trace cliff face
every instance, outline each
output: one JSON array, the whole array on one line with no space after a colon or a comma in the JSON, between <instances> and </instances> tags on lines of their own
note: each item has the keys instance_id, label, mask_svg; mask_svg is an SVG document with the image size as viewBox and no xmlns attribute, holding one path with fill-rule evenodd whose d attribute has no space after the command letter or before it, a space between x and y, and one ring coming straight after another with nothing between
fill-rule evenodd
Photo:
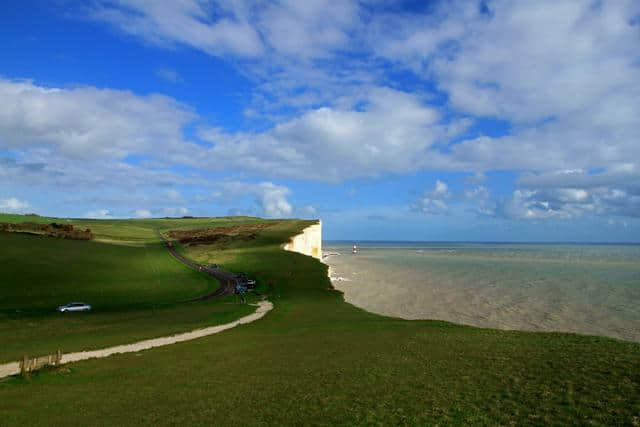
<instances>
[{"instance_id":1,"label":"cliff face","mask_svg":"<svg viewBox=\"0 0 640 427\"><path fill-rule=\"evenodd\" d=\"M284 247L285 250L296 252L316 258L321 260L322 256L322 224L320 220L318 223L304 229L302 233L295 236Z\"/></svg>"}]
</instances>

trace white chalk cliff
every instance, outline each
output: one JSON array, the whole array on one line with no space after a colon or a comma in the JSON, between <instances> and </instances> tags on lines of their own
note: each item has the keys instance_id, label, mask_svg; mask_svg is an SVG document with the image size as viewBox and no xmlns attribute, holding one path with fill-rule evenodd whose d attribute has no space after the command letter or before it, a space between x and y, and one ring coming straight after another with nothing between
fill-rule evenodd
<instances>
[{"instance_id":1,"label":"white chalk cliff","mask_svg":"<svg viewBox=\"0 0 640 427\"><path fill-rule=\"evenodd\" d=\"M318 223L305 228L301 233L291 238L289 243L285 244L284 249L289 251L296 252L316 258L320 260L322 259L322 222L318 220Z\"/></svg>"}]
</instances>

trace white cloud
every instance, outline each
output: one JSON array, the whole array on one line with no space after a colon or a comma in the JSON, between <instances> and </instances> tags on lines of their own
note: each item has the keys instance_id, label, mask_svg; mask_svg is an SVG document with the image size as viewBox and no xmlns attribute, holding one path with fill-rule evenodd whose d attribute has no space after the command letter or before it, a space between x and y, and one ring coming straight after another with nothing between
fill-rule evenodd
<instances>
[{"instance_id":1,"label":"white cloud","mask_svg":"<svg viewBox=\"0 0 640 427\"><path fill-rule=\"evenodd\" d=\"M578 110L625 86L637 84L635 63L639 53L637 47L638 27L630 25L630 19L640 13L640 6L635 1L611 1L595 2L564 0L551 0L531 2L515 2L504 0L487 2L488 11L479 6L478 2L443 2L435 13L395 21L401 31L382 34L380 53L395 60L419 63L427 70L435 71L439 84L449 92L453 105L478 115L494 115L517 120L534 120Z\"/></svg>"},{"instance_id":2,"label":"white cloud","mask_svg":"<svg viewBox=\"0 0 640 427\"><path fill-rule=\"evenodd\" d=\"M293 206L288 202L287 197L291 192L287 187L275 184L271 182L254 183L236 182L228 182L220 184L220 189L213 194L214 200L225 200L229 201L246 196L252 197L257 205L259 205L265 215L269 217L289 217L293 212Z\"/></svg>"},{"instance_id":3,"label":"white cloud","mask_svg":"<svg viewBox=\"0 0 640 427\"><path fill-rule=\"evenodd\" d=\"M258 25L266 40L273 49L282 53L299 57L322 56L329 54L335 49L343 49L347 48L351 38L349 33L359 21L357 2L347 1L333 2L329 8L325 1L319 0L309 0L302 2L295 0L286 0L279 2L272 2L263 10L259 12L259 20Z\"/></svg>"},{"instance_id":4,"label":"white cloud","mask_svg":"<svg viewBox=\"0 0 640 427\"><path fill-rule=\"evenodd\" d=\"M446 201L450 196L450 193L447 184L439 180L437 180L432 190L424 193L421 197L412 204L412 209L427 214L436 215L445 214L450 210Z\"/></svg>"},{"instance_id":5,"label":"white cloud","mask_svg":"<svg viewBox=\"0 0 640 427\"><path fill-rule=\"evenodd\" d=\"M291 215L292 211L292 207L286 199L286 197L290 192L288 188L267 182L259 184L257 191L257 194L260 199L263 208L266 215L270 217L286 217Z\"/></svg>"},{"instance_id":6,"label":"white cloud","mask_svg":"<svg viewBox=\"0 0 640 427\"><path fill-rule=\"evenodd\" d=\"M610 226L620 226L626 228L629 226L628 221L610 218L607 220L607 224Z\"/></svg>"},{"instance_id":7,"label":"white cloud","mask_svg":"<svg viewBox=\"0 0 640 427\"><path fill-rule=\"evenodd\" d=\"M183 45L223 58L241 69L242 74L254 82L250 105L245 108L245 116L255 120L275 120L293 116L290 111L333 104L338 97L357 92L357 85L374 83L373 76L380 73L372 68L369 60L331 61L356 48L363 49L363 44L358 39L364 28L362 4L356 0L345 0L328 5L324 0L261 2L246 0L223 1L213 0L185 0L165 2L151 2L140 0L127 0L119 1L97 0L83 17L89 16L152 44L170 49Z\"/></svg>"},{"instance_id":8,"label":"white cloud","mask_svg":"<svg viewBox=\"0 0 640 427\"><path fill-rule=\"evenodd\" d=\"M379 54L416 72L425 79L434 78L437 85L448 94L451 108L478 116L496 117L514 124L511 135L496 138L480 137L454 145L447 157L448 168L467 170L519 169L536 171L572 168L608 168L640 157L640 128L636 115L640 108L640 50L638 46L640 26L632 24L632 18L640 15L640 3L633 1L606 1L598 2L563 0L524 2L496 0L486 3L486 10L477 2L441 2L433 14L406 16L383 16L373 20L379 24L391 25L391 30L380 32L371 40Z\"/></svg>"},{"instance_id":9,"label":"white cloud","mask_svg":"<svg viewBox=\"0 0 640 427\"><path fill-rule=\"evenodd\" d=\"M328 6L324 1L234 2L183 0L179 2L151 2L128 0L116 3L99 1L93 16L132 34L163 45L182 43L215 55L267 55L265 60L239 62L240 68L255 80L254 99L246 110L249 116L279 121L268 133L227 135L219 131L215 153L231 159L236 149L249 158L242 165L259 174L275 170L275 176L309 177L303 170L322 180L312 159L319 158L329 167L323 177L336 181L354 176L371 176L384 172L402 172L423 168L461 170L519 169L540 171L567 168L612 167L623 160L639 157L640 128L635 117L640 105L638 34L640 30L631 20L640 13L640 3L629 0L595 2L566 0L468 2L464 1L438 2L425 13L381 13L376 4L346 1ZM425 129L421 140L413 117L394 116L392 126L371 109L359 109L355 101L377 96L372 88L390 80L384 69L384 59L415 71L422 82L432 82L447 94L450 106L466 114L501 118L514 124L512 135L498 138L480 137L447 147L450 139L470 124L462 117L444 129ZM376 122L395 132L407 132L405 144L389 144L389 136L375 128ZM350 130L354 135L323 134L319 130L325 123L327 128ZM283 106L299 114L283 122L278 115ZM247 155L264 146L265 163ZM387 159L376 159L377 153L390 151ZM343 173L348 165L354 175ZM407 144L417 148L402 150ZM292 168L280 167L288 161Z\"/></svg>"},{"instance_id":10,"label":"white cloud","mask_svg":"<svg viewBox=\"0 0 640 427\"><path fill-rule=\"evenodd\" d=\"M640 216L640 171L633 163L628 163L597 173L591 173L585 170L577 169L565 170L536 174L526 174L521 177L518 182L521 187L527 190L535 192L537 198L547 201L558 210L567 211L573 216L587 214L635 217Z\"/></svg>"},{"instance_id":11,"label":"white cloud","mask_svg":"<svg viewBox=\"0 0 640 427\"><path fill-rule=\"evenodd\" d=\"M91 11L91 16L95 19L107 22L124 32L138 37L150 43L162 46L171 47L177 43L186 45L206 52L213 55L223 55L228 53L249 57L260 55L264 49L259 34L246 20L243 2L206 2L195 0L190 0L151 2L142 0L123 0L117 3L104 1L99 1Z\"/></svg>"},{"instance_id":12,"label":"white cloud","mask_svg":"<svg viewBox=\"0 0 640 427\"><path fill-rule=\"evenodd\" d=\"M497 200L496 209L491 213L502 217L520 219L573 219L589 215L593 215L606 217L611 216L640 217L640 195L633 195L622 189L603 187L598 187L589 189L562 187L550 189L520 189L515 191L511 197L504 200Z\"/></svg>"},{"instance_id":13,"label":"white cloud","mask_svg":"<svg viewBox=\"0 0 640 427\"><path fill-rule=\"evenodd\" d=\"M29 81L8 80L0 78L0 98L4 100L0 105L0 140L4 148L25 150L44 149L54 150L55 154L77 159L113 158L117 159L138 153L176 154L179 162L190 146L183 139L182 128L196 117L189 108L168 97L160 95L139 96L127 91L83 87L66 89L37 86Z\"/></svg>"},{"instance_id":14,"label":"white cloud","mask_svg":"<svg viewBox=\"0 0 640 427\"><path fill-rule=\"evenodd\" d=\"M488 216L491 217L496 215L496 201L491 198L491 194L488 188L482 185L478 185L464 190L464 198L469 204L466 209L472 212L479 216L484 217ZM474 182L483 181L487 177L482 176L483 180L473 179L470 181Z\"/></svg>"},{"instance_id":15,"label":"white cloud","mask_svg":"<svg viewBox=\"0 0 640 427\"><path fill-rule=\"evenodd\" d=\"M227 215L230 216L256 216L255 212L251 209L237 208L232 208L227 211Z\"/></svg>"},{"instance_id":16,"label":"white cloud","mask_svg":"<svg viewBox=\"0 0 640 427\"><path fill-rule=\"evenodd\" d=\"M216 144L207 157L219 159L222 164L236 164L241 168L277 176L330 181L339 181L350 178L376 176L383 172L405 172L415 170L432 163L438 163L441 156L430 148L446 139L449 125L442 124L437 110L424 104L419 97L393 89L380 87L370 89L362 99L360 110L323 107L308 112L300 117L280 124L265 132L257 134L225 134L217 128L202 132L201 137Z\"/></svg>"},{"instance_id":17,"label":"white cloud","mask_svg":"<svg viewBox=\"0 0 640 427\"><path fill-rule=\"evenodd\" d=\"M640 175L633 175L631 170L627 169L616 173L608 172L593 174L578 170L568 170L551 174L527 175L519 180L520 187L506 197L495 197L484 185L469 187L459 194L453 194L444 182L437 181L432 190L426 192L411 205L414 211L435 215L446 213L472 212L479 216L523 220L568 220L591 216L606 218L613 217L640 217ZM623 172L626 180L620 178Z\"/></svg>"},{"instance_id":18,"label":"white cloud","mask_svg":"<svg viewBox=\"0 0 640 427\"><path fill-rule=\"evenodd\" d=\"M499 206L498 213L503 216L509 218L527 219L529 220L556 218L569 219L578 213L569 206L554 204L536 191L524 190L515 190L512 197Z\"/></svg>"},{"instance_id":19,"label":"white cloud","mask_svg":"<svg viewBox=\"0 0 640 427\"><path fill-rule=\"evenodd\" d=\"M449 193L449 190L447 184L439 180L437 180L433 190L430 194L434 197L439 198L443 198L448 197Z\"/></svg>"},{"instance_id":20,"label":"white cloud","mask_svg":"<svg viewBox=\"0 0 640 427\"><path fill-rule=\"evenodd\" d=\"M123 0L117 3L99 0L90 11L90 16L94 19L106 22L120 30L154 44L170 48L177 44L183 44L215 56L234 55L253 58L267 53L273 56L274 52L299 57L326 56L336 49L344 49L349 42L354 28L360 24L360 11L357 1L346 0L334 3L329 8L324 0L308 0L304 2L285 0L274 2L255 2L242 0L231 2L213 0L209 1L187 0L164 2L151 2L139 0Z\"/></svg>"},{"instance_id":21,"label":"white cloud","mask_svg":"<svg viewBox=\"0 0 640 427\"><path fill-rule=\"evenodd\" d=\"M136 218L151 218L152 216L152 212L146 209L137 209L139 210L135 210L134 214Z\"/></svg>"},{"instance_id":22,"label":"white cloud","mask_svg":"<svg viewBox=\"0 0 640 427\"><path fill-rule=\"evenodd\" d=\"M478 186L465 190L465 197L472 200L486 200L490 197L489 190L484 186Z\"/></svg>"},{"instance_id":23,"label":"white cloud","mask_svg":"<svg viewBox=\"0 0 640 427\"><path fill-rule=\"evenodd\" d=\"M591 189L589 188L618 186L626 189L632 193L640 193L640 169L633 163L622 164L599 173L590 173L586 170L582 169L568 169L536 174L530 173L525 173L519 178L518 183L522 186L530 188L550 188L569 187Z\"/></svg>"},{"instance_id":24,"label":"white cloud","mask_svg":"<svg viewBox=\"0 0 640 427\"><path fill-rule=\"evenodd\" d=\"M183 199L182 195L181 194L178 190L174 189L171 189L166 192L166 197L171 201L179 201Z\"/></svg>"},{"instance_id":25,"label":"white cloud","mask_svg":"<svg viewBox=\"0 0 640 427\"><path fill-rule=\"evenodd\" d=\"M487 176L482 172L477 172L470 176L465 181L471 184L479 184L484 182L487 180Z\"/></svg>"},{"instance_id":26,"label":"white cloud","mask_svg":"<svg viewBox=\"0 0 640 427\"><path fill-rule=\"evenodd\" d=\"M189 214L189 209L185 207L166 207L162 209L162 212L163 216L172 217L174 217L185 216Z\"/></svg>"},{"instance_id":27,"label":"white cloud","mask_svg":"<svg viewBox=\"0 0 640 427\"><path fill-rule=\"evenodd\" d=\"M252 102L246 109L248 116L277 122L265 132L229 134L220 129L203 132L204 137L216 145L209 153L194 147L192 155L181 154L185 163L198 158L203 166L212 155L224 159L224 164L263 175L334 181L389 172L400 173L427 168L470 171L510 170L537 171L571 168L611 168L640 156L640 127L635 117L640 109L638 25L631 25L631 18L640 14L640 4L632 1L576 2L572 0L527 2L493 1L485 3L461 1L439 2L426 13L379 13L375 6L348 0L328 7L323 1L262 3L188 0L156 3L128 0L118 3L98 1L97 17L135 35L162 44L183 43L214 55L243 56L249 52L269 59L236 63L255 83ZM393 80L384 72L385 61L415 71L422 82L431 82L446 93L450 103L446 107L426 106L422 97L380 86ZM449 106L465 115L496 117L512 124L511 135L495 137L482 136L450 145L450 141L473 123L469 117L445 117ZM237 40L255 40L254 49L232 48L210 34L228 20L246 36ZM428 111L436 120L414 116Z\"/></svg>"},{"instance_id":28,"label":"white cloud","mask_svg":"<svg viewBox=\"0 0 640 427\"><path fill-rule=\"evenodd\" d=\"M441 156L430 148L445 141L458 122L442 123L439 112L415 95L384 87L371 88L343 108L322 107L308 112L297 118L281 123L262 133L244 133L228 134L212 128L200 135L215 145L210 149L184 139L183 128L197 117L189 108L168 97L157 95L142 97L128 92L87 87L71 89L47 88L29 82L0 80L0 95L7 101L0 106L0 139L6 148L29 152L33 161L42 159L45 165L57 158L91 161L127 159L130 155L149 158L143 164L146 170L158 169L170 159L172 165L183 164L204 169L232 168L273 176L330 181L340 181L348 178L374 176L384 172L403 172L416 170L433 163L441 162Z\"/></svg>"},{"instance_id":29,"label":"white cloud","mask_svg":"<svg viewBox=\"0 0 640 427\"><path fill-rule=\"evenodd\" d=\"M167 68L160 68L156 71L156 75L161 79L174 84L180 83L184 83L184 80L178 72L174 70Z\"/></svg>"},{"instance_id":30,"label":"white cloud","mask_svg":"<svg viewBox=\"0 0 640 427\"><path fill-rule=\"evenodd\" d=\"M24 201L22 201L14 197L4 199L0 199L0 212L4 212L15 213L23 212L30 207L30 204Z\"/></svg>"},{"instance_id":31,"label":"white cloud","mask_svg":"<svg viewBox=\"0 0 640 427\"><path fill-rule=\"evenodd\" d=\"M589 2L545 0L533 2L491 1L483 3L462 1L436 2L428 14L395 13L379 15L375 5L349 0L328 6L322 1L232 2L190 0L151 3L143 0L97 1L91 7L93 17L148 42L171 48L184 45L230 60L255 85L247 112L266 131L233 133L207 125L191 108L163 95L140 96L127 91L83 87L47 88L30 82L0 79L0 147L19 159L0 159L0 178L26 186L46 182L86 188L125 187L127 198L145 185L157 185L157 196L182 206L186 201L165 191L178 182L211 191L212 185L175 172L166 166L189 165L197 173L220 168L269 179L277 177L338 182L350 179L425 170L479 171L472 184L479 185L485 178L484 172L506 170L522 172L517 191L504 200L494 201L485 186L469 189L464 196L484 214L520 218L571 218L582 215L637 216L640 209L640 174L637 160L640 156L640 95L639 2L630 0ZM269 216L286 216L294 212L287 187L266 183L238 185ZM417 202L416 209L431 213L450 212L457 200L436 187ZM478 119L488 117L508 123L506 136L491 137L474 132L462 142L457 137ZM196 121L203 126L202 137L213 146L195 145L185 136L184 127ZM421 88L438 87L446 105L427 97ZM159 69L159 76L176 81L181 78L173 69ZM395 71L415 71L415 78L395 80ZM99 202L91 206L117 206Z\"/></svg>"},{"instance_id":32,"label":"white cloud","mask_svg":"<svg viewBox=\"0 0 640 427\"><path fill-rule=\"evenodd\" d=\"M111 211L107 209L100 209L96 210L90 211L85 214L86 219L87 218L96 219L109 219L114 218L114 217Z\"/></svg>"}]
</instances>

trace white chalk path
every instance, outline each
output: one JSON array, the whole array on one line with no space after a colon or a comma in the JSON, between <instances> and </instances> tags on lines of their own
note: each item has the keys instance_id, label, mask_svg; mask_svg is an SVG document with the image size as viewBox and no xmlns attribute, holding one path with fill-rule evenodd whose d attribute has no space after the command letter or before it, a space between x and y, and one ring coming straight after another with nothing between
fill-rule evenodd
<instances>
[{"instance_id":1,"label":"white chalk path","mask_svg":"<svg viewBox=\"0 0 640 427\"><path fill-rule=\"evenodd\" d=\"M236 326L253 322L261 318L269 311L273 308L273 304L267 300L257 303L258 307L256 311L235 321L225 324L198 329L193 331L169 336L145 340L130 344L122 345L91 351L86 351L63 354L60 364L64 364L94 358L101 358L108 357L114 354L137 352L153 348L191 340L218 333ZM0 365L0 378L18 374L20 373L20 362L13 362L6 364Z\"/></svg>"}]
</instances>

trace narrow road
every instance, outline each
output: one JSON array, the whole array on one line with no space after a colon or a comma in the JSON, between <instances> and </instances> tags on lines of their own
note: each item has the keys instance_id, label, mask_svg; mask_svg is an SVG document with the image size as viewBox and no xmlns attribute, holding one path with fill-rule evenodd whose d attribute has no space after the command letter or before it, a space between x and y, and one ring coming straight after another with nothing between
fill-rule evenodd
<instances>
[{"instance_id":1,"label":"narrow road","mask_svg":"<svg viewBox=\"0 0 640 427\"><path fill-rule=\"evenodd\" d=\"M191 260L190 260L178 253L172 243L168 241L161 235L161 237L170 254L177 260L187 266L196 270L207 273L209 275L216 278L220 283L220 287L208 294L184 301L187 302L200 301L227 295L234 295L237 282L234 274L217 268L213 268L201 265Z\"/></svg>"},{"instance_id":2,"label":"narrow road","mask_svg":"<svg viewBox=\"0 0 640 427\"><path fill-rule=\"evenodd\" d=\"M203 328L184 333L140 341L135 343L116 346L90 351L86 351L63 354L60 364L64 364L77 361L95 358L103 358L115 354L137 352L153 348L191 340L221 332L239 325L253 322L261 318L269 311L273 308L273 304L267 300L258 302L256 311L235 321L220 325ZM0 364L0 378L20 374L20 366L19 362L11 362L13 363Z\"/></svg>"}]
</instances>

